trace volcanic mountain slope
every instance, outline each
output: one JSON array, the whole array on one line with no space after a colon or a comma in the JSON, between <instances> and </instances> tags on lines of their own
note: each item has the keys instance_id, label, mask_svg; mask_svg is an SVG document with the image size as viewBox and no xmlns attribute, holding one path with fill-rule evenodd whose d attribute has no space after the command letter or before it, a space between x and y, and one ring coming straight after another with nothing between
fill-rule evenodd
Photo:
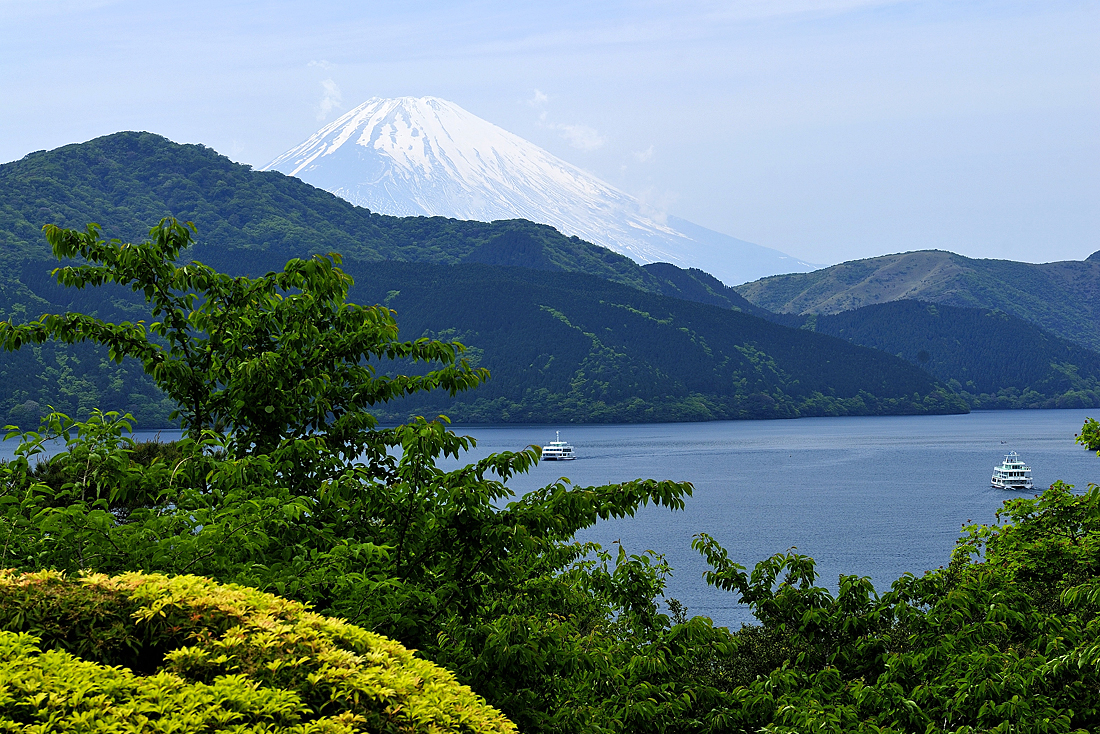
<instances>
[{"instance_id":1,"label":"volcanic mountain slope","mask_svg":"<svg viewBox=\"0 0 1100 734\"><path fill-rule=\"evenodd\" d=\"M815 267L779 252L736 239L672 217L664 224L646 215L637 200L529 142L490 123L443 99L405 97L394 99L373 98L318 131L306 141L275 159L264 168L292 175L375 212L403 216L436 216L485 221L520 218L551 225L566 235L576 236L626 255L640 263L669 262L685 268L697 267L731 285L776 273L808 271Z\"/></svg>"},{"instance_id":2,"label":"volcanic mountain slope","mask_svg":"<svg viewBox=\"0 0 1100 734\"><path fill-rule=\"evenodd\" d=\"M987 259L971 259L945 251L920 251L852 261L809 273L774 276L739 286L735 290L756 306L778 313L793 314L835 314L869 305L901 300L919 300L945 305L999 310L1037 325L1058 336L1100 351L1100 259L1095 254L1086 260L1037 264Z\"/></svg>"}]
</instances>

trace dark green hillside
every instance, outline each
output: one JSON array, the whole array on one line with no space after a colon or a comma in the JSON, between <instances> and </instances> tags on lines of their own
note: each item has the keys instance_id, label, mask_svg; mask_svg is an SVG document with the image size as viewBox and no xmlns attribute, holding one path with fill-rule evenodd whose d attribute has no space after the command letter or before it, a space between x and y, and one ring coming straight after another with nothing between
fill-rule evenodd
<instances>
[{"instance_id":1,"label":"dark green hillside","mask_svg":"<svg viewBox=\"0 0 1100 734\"><path fill-rule=\"evenodd\" d=\"M931 379L894 359L875 356L819 337L796 334L727 309L764 313L708 274L661 264L642 267L613 252L523 220L483 223L434 218L398 218L374 214L282 174L254 171L199 145L179 145L150 133L120 133L0 165L0 317L22 322L47 312L83 311L115 322L145 319L144 305L130 293L108 289L73 291L58 288L47 275L52 266L40 228L46 222L81 228L87 221L103 222L105 236L140 242L151 224L168 214L196 222L199 235L192 256L228 272L257 275L281 268L289 258L339 251L361 283L351 296L365 303L383 299L400 310L406 334L454 330L496 374L489 386L448 409L462 420L662 420L962 410L962 403L942 397ZM0 358L0 418L28 426L49 406L79 416L92 406L133 412L143 426L162 426L170 407L134 364L113 365L91 348L44 345ZM713 305L704 308L635 291L634 287ZM434 411L435 402L401 408ZM468 265L451 271L425 266Z\"/></svg>"},{"instance_id":2,"label":"dark green hillside","mask_svg":"<svg viewBox=\"0 0 1100 734\"><path fill-rule=\"evenodd\" d=\"M348 259L343 266L357 280L349 297L360 303L384 303L397 311L403 339L431 335L462 340L473 363L490 368L493 379L455 403L443 396L429 396L390 409L387 418L441 411L466 422L651 421L964 411L966 405L922 371L896 358L803 330L792 330L737 311L651 294L580 273L558 273L472 264L448 266L392 262L366 263ZM143 427L162 426L171 407L134 362L117 366L90 345L66 346L49 343L0 356L0 417L30 427L48 405L78 415L92 407L133 412ZM40 312L84 311L115 321L144 319L142 306L131 292L106 289L60 289L45 273L45 263L27 263L21 275ZM283 260L271 251L251 251L247 263L240 252L200 246L193 255L224 272L257 274L281 268Z\"/></svg>"},{"instance_id":3,"label":"dark green hillside","mask_svg":"<svg viewBox=\"0 0 1100 734\"><path fill-rule=\"evenodd\" d=\"M585 275L469 266L447 267L390 263L346 265L357 281L351 297L363 303L381 302L396 310L404 339L425 336L457 339L470 347L470 361L491 371L491 381L459 399L423 398L392 413L444 411L456 420L471 422L632 421L757 418L888 413L960 412L964 404L922 371L894 357L803 330L788 329L736 311L649 294Z\"/></svg>"},{"instance_id":4,"label":"dark green hillside","mask_svg":"<svg viewBox=\"0 0 1100 734\"><path fill-rule=\"evenodd\" d=\"M666 296L724 307L764 317L772 316L771 312L756 306L743 297L732 287L726 285L712 275L696 268L684 269L668 263L651 263L641 267L660 282L659 292Z\"/></svg>"},{"instance_id":5,"label":"dark green hillside","mask_svg":"<svg viewBox=\"0 0 1100 734\"><path fill-rule=\"evenodd\" d=\"M657 289L657 283L633 261L609 250L561 234L551 227L522 220L489 223L420 217L401 218L375 214L279 172L257 172L201 145L180 145L152 133L121 132L84 143L31 154L18 161L0 166L0 252L9 263L11 258L45 259L51 256L40 231L44 224L81 228L93 221L103 224L105 236L129 241L143 239L151 225L167 215L197 224L200 244L220 248L255 248L276 251L284 260L297 255L334 251L365 261L389 259L454 264L464 260L556 270L581 271L638 287Z\"/></svg>"},{"instance_id":6,"label":"dark green hillside","mask_svg":"<svg viewBox=\"0 0 1100 734\"><path fill-rule=\"evenodd\" d=\"M910 301L897 302L866 307L834 315L810 317L808 324L820 332L899 356L923 368L965 397L973 408L1071 408L1100 406L1100 354L1048 333L1030 323L1004 313L983 309L963 308Z\"/></svg>"},{"instance_id":7,"label":"dark green hillside","mask_svg":"<svg viewBox=\"0 0 1100 734\"><path fill-rule=\"evenodd\" d=\"M181 145L151 133L123 132L49 151L40 151L0 167L0 264L50 258L41 230L46 223L82 229L89 221L103 224L105 237L139 242L154 223L166 215L197 223L199 243L206 249L247 249L244 259L280 265L290 258L334 251L362 261L394 260L453 264L468 262L556 271L583 272L645 290L752 312L759 310L708 273L659 264L642 267L618 253L561 233L549 226L518 219L488 223L432 217L395 217L376 214L279 172L257 172L201 145ZM7 271L4 298L9 303L26 303L31 296Z\"/></svg>"},{"instance_id":8,"label":"dark green hillside","mask_svg":"<svg viewBox=\"0 0 1100 734\"><path fill-rule=\"evenodd\" d=\"M1100 259L1035 264L991 259L972 259L944 251L920 251L847 262L813 272L774 276L736 287L737 292L757 306L779 314L833 314L866 306L902 300L919 300L953 306L999 310L1032 323L1056 335L1095 350L1100 350Z\"/></svg>"}]
</instances>

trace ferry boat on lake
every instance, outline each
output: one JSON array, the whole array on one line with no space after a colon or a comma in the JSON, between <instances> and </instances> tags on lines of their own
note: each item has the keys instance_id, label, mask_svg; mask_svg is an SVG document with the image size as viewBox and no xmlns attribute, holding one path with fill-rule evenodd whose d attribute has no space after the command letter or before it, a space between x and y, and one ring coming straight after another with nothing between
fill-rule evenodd
<instances>
[{"instance_id":1,"label":"ferry boat on lake","mask_svg":"<svg viewBox=\"0 0 1100 734\"><path fill-rule=\"evenodd\" d=\"M542 452L541 456L542 460L573 460L576 458L574 454L574 447L566 442L560 440L560 430L556 434L556 440L547 445L542 447Z\"/></svg>"},{"instance_id":2,"label":"ferry boat on lake","mask_svg":"<svg viewBox=\"0 0 1100 734\"><path fill-rule=\"evenodd\" d=\"M1023 461L1016 452L1013 451L1006 455L1002 465L994 468L991 483L992 488L1029 490L1033 488L1033 481L1031 475L1031 469Z\"/></svg>"}]
</instances>

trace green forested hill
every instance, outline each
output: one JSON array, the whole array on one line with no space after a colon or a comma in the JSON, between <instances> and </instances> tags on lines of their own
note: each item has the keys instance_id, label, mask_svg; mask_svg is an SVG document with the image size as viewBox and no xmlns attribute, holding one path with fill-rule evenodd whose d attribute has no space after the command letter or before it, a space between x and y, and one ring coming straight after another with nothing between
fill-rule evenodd
<instances>
[{"instance_id":1,"label":"green forested hill","mask_svg":"<svg viewBox=\"0 0 1100 734\"><path fill-rule=\"evenodd\" d=\"M871 348L897 355L947 383L976 409L1057 407L1068 408L1100 406L1100 354L1053 335L1028 322L1003 312L910 301L898 301L830 315L803 316L804 326Z\"/></svg>"},{"instance_id":2,"label":"green forested hill","mask_svg":"<svg viewBox=\"0 0 1100 734\"><path fill-rule=\"evenodd\" d=\"M735 287L738 292L755 305L777 313L800 314L833 314L866 306L900 300L921 300L945 305L999 310L1030 322L1058 336L1100 351L1100 260L1072 261L1038 264L998 260L977 260L941 251L920 251L847 262L809 273L775 276Z\"/></svg>"},{"instance_id":3,"label":"green forested hill","mask_svg":"<svg viewBox=\"0 0 1100 734\"><path fill-rule=\"evenodd\" d=\"M767 318L774 314L751 303L737 292L735 288L726 285L713 276L697 268L683 269L668 263L651 263L641 267L659 282L659 288L649 289L671 297L724 307Z\"/></svg>"},{"instance_id":4,"label":"green forested hill","mask_svg":"<svg viewBox=\"0 0 1100 734\"><path fill-rule=\"evenodd\" d=\"M180 145L152 133L122 132L54 150L33 153L16 162L0 165L0 266L0 282L10 302L23 303L34 300L10 270L23 260L48 260L50 253L40 230L45 223L82 229L89 222L101 223L105 237L138 242L161 217L170 216L197 224L199 244L212 249L235 248L249 251L269 252L268 262L333 251L363 261L390 260L444 264L477 263L586 273L641 289L752 312L757 310L737 293L708 274L660 263L644 267L610 250L561 233L551 227L520 219L488 223L433 217L395 217L376 214L279 172L257 172L201 145Z\"/></svg>"},{"instance_id":5,"label":"green forested hill","mask_svg":"<svg viewBox=\"0 0 1100 734\"><path fill-rule=\"evenodd\" d=\"M803 330L788 329L744 313L643 292L584 275L472 266L445 267L387 263L360 266L350 262L347 269L357 280L351 296L363 303L382 302L396 310L404 339L425 336L454 338L470 346L470 360L489 369L494 377L475 392L455 399L425 398L400 406L391 418L404 418L403 412L443 411L457 420L473 422L622 421L691 420L963 411L963 404L922 371L894 357Z\"/></svg>"},{"instance_id":6,"label":"green forested hill","mask_svg":"<svg viewBox=\"0 0 1100 734\"><path fill-rule=\"evenodd\" d=\"M396 406L393 411L446 409L461 421L660 420L959 410L966 408L923 373L897 360L815 335L795 332L735 312L765 313L706 273L659 264L642 267L611 251L523 220L485 223L433 218L400 218L377 215L280 173L255 172L199 145L179 145L150 133L121 133L33 155L0 168L0 316L23 322L46 312L82 311L115 321L145 319L144 304L122 289L71 291L57 287L48 275L52 262L40 229L45 222L82 228L89 221L101 222L105 236L137 241L166 214L197 223L198 237L192 256L227 271L253 275L280 268L288 258L340 251L359 282L351 297L365 303L381 301L398 309L406 336L434 333L459 337L495 376L488 386L459 400ZM81 416L93 407L133 412L145 426L165 425L171 407L134 363L113 364L95 347L45 344L0 357L0 417L29 427L49 406Z\"/></svg>"},{"instance_id":7,"label":"green forested hill","mask_svg":"<svg viewBox=\"0 0 1100 734\"><path fill-rule=\"evenodd\" d=\"M446 413L454 419L469 422L650 421L966 411L965 403L926 373L897 358L804 330L790 329L734 310L647 293L589 275L472 264L453 266L346 259L343 268L357 280L349 297L360 304L382 303L396 310L404 339L428 336L456 339L467 345L470 362L489 368L493 379L473 392L453 400L441 394L389 406L381 417L398 420L412 413ZM146 428L161 425L171 408L135 363L113 364L96 348L84 345L73 348L48 344L0 356L0 416L27 426L49 405L78 414L92 407L132 411ZM142 319L142 305L133 294L117 289L75 291L58 287L46 274L46 263L26 263L21 276L26 288L54 311L79 310L117 321ZM196 258L229 273L264 272L282 267L282 257L270 251L241 251L208 246L196 248Z\"/></svg>"},{"instance_id":8,"label":"green forested hill","mask_svg":"<svg viewBox=\"0 0 1100 734\"><path fill-rule=\"evenodd\" d=\"M463 261L584 272L638 287L659 289L659 283L629 258L573 237L566 237L551 227L522 220L488 223L432 217L395 217L375 214L279 172L257 172L201 145L180 145L152 133L123 132L49 151L36 152L0 168L0 263L24 258L45 259L51 256L40 231L45 223L82 229L89 221L101 223L105 236L129 241L141 239L160 218L171 216L197 224L199 243L215 248L255 248L276 251L284 258L313 253L336 252L365 261L400 260L453 264Z\"/></svg>"}]
</instances>

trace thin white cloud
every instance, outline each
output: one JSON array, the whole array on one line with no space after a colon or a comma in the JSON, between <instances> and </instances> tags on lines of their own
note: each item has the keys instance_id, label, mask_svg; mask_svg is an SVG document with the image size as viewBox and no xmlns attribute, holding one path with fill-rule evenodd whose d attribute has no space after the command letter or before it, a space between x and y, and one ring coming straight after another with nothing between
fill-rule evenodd
<instances>
[{"instance_id":1,"label":"thin white cloud","mask_svg":"<svg viewBox=\"0 0 1100 734\"><path fill-rule=\"evenodd\" d=\"M635 192L635 196L642 214L652 220L663 225L667 224L668 213L676 204L680 198L678 194L670 190L659 190L653 187L649 187L639 192Z\"/></svg>"},{"instance_id":2,"label":"thin white cloud","mask_svg":"<svg viewBox=\"0 0 1100 734\"><path fill-rule=\"evenodd\" d=\"M548 114L546 109L549 99L548 95L535 88L533 95L525 101L528 107L538 110L538 126L547 129L554 130L574 148L585 151L592 151L600 148L606 143L606 139L595 129L589 126L581 124L567 124L548 121Z\"/></svg>"},{"instance_id":3,"label":"thin white cloud","mask_svg":"<svg viewBox=\"0 0 1100 734\"><path fill-rule=\"evenodd\" d=\"M593 128L583 125L570 125L561 124L554 126L567 141L572 147L586 151L596 150L605 144L606 139Z\"/></svg>"},{"instance_id":4,"label":"thin white cloud","mask_svg":"<svg viewBox=\"0 0 1100 734\"><path fill-rule=\"evenodd\" d=\"M637 161L643 163L649 161L654 156L654 146L651 144L648 148L642 151L634 151L632 154Z\"/></svg>"},{"instance_id":5,"label":"thin white cloud","mask_svg":"<svg viewBox=\"0 0 1100 734\"><path fill-rule=\"evenodd\" d=\"M320 68L324 70L328 70L333 69L334 65L326 60L311 60L307 65L307 67L313 67Z\"/></svg>"},{"instance_id":6,"label":"thin white cloud","mask_svg":"<svg viewBox=\"0 0 1100 734\"><path fill-rule=\"evenodd\" d=\"M342 106L342 95L340 89L333 79L329 78L321 82L323 92L319 107L317 118L320 121L325 120L331 111Z\"/></svg>"},{"instance_id":7,"label":"thin white cloud","mask_svg":"<svg viewBox=\"0 0 1100 734\"><path fill-rule=\"evenodd\" d=\"M528 99L526 103L529 106L535 108L543 107L548 102L548 96L544 93L537 89L535 89L532 98Z\"/></svg>"}]
</instances>

